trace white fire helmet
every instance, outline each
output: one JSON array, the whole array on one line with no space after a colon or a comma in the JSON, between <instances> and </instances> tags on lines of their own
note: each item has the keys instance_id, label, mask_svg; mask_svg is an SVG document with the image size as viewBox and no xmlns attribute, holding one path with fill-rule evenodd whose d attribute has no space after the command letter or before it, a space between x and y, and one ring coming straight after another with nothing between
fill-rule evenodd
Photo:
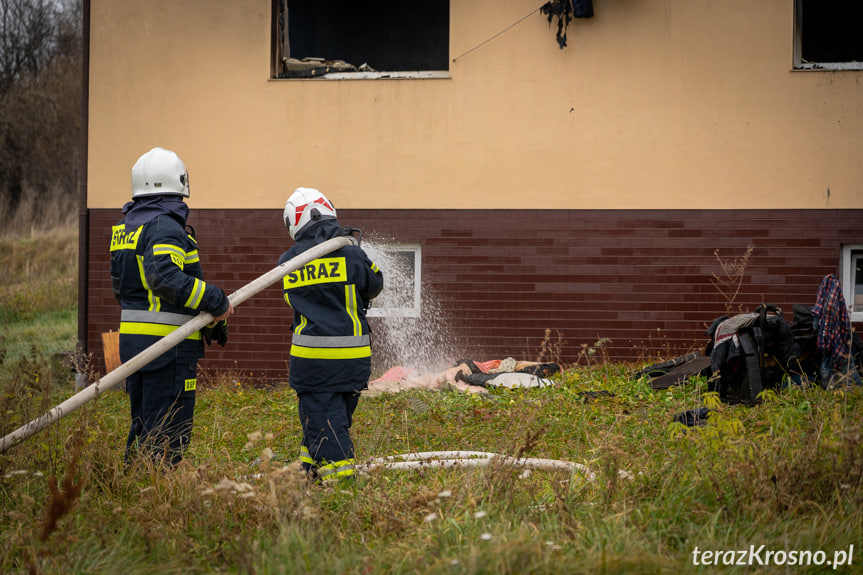
<instances>
[{"instance_id":1,"label":"white fire helmet","mask_svg":"<svg viewBox=\"0 0 863 575\"><path fill-rule=\"evenodd\" d=\"M284 222L289 231L291 238L296 239L297 234L309 225L324 218L337 218L336 210L331 202L317 189L300 187L294 191L286 203L283 215Z\"/></svg>"},{"instance_id":2,"label":"white fire helmet","mask_svg":"<svg viewBox=\"0 0 863 575\"><path fill-rule=\"evenodd\" d=\"M175 152L156 146L141 156L133 166L131 176L132 198L159 195L176 195L184 197L190 197L189 176L184 164Z\"/></svg>"}]
</instances>

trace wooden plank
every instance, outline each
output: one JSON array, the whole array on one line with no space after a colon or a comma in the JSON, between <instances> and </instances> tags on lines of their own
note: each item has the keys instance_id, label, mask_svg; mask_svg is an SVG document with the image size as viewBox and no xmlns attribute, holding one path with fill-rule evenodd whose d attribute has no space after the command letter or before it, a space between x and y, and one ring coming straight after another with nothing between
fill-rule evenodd
<instances>
[{"instance_id":1,"label":"wooden plank","mask_svg":"<svg viewBox=\"0 0 863 575\"><path fill-rule=\"evenodd\" d=\"M101 334L106 371L106 373L110 373L120 366L122 363L119 352L119 332L111 331Z\"/></svg>"}]
</instances>

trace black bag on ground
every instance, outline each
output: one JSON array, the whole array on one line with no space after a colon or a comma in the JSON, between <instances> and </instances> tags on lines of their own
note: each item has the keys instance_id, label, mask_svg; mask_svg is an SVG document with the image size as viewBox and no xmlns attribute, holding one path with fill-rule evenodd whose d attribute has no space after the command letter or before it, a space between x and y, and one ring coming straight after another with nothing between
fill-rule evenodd
<instances>
[{"instance_id":1,"label":"black bag on ground","mask_svg":"<svg viewBox=\"0 0 863 575\"><path fill-rule=\"evenodd\" d=\"M752 404L758 402L758 396L764 389L781 387L785 374L798 372L797 361L799 354L798 346L790 327L782 316L782 310L774 305L759 305L752 313L739 315L729 318L725 316L716 319L707 330L710 341L705 352L711 359L712 376L708 386L710 391L718 392L723 402Z\"/></svg>"},{"instance_id":2,"label":"black bag on ground","mask_svg":"<svg viewBox=\"0 0 863 575\"><path fill-rule=\"evenodd\" d=\"M820 358L820 353L817 347L817 336L813 325L812 306L801 304L793 304L793 318L791 326L792 333L798 346L799 372L810 381L816 381L819 376Z\"/></svg>"}]
</instances>

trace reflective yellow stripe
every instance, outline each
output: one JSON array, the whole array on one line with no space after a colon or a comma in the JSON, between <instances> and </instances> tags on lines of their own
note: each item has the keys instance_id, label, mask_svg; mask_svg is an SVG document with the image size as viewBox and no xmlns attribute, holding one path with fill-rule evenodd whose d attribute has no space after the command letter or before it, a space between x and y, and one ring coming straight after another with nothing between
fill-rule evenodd
<instances>
[{"instance_id":1,"label":"reflective yellow stripe","mask_svg":"<svg viewBox=\"0 0 863 575\"><path fill-rule=\"evenodd\" d=\"M377 265L373 262L372 261L371 269L374 273L378 273L379 271L379 269Z\"/></svg>"},{"instance_id":2,"label":"reflective yellow stripe","mask_svg":"<svg viewBox=\"0 0 863 575\"><path fill-rule=\"evenodd\" d=\"M356 287L353 283L345 286L345 291L346 311L353 324L353 335L358 336L362 334L362 326L357 313L357 302Z\"/></svg>"},{"instance_id":3,"label":"reflective yellow stripe","mask_svg":"<svg viewBox=\"0 0 863 575\"><path fill-rule=\"evenodd\" d=\"M289 298L288 293L287 291L284 291L284 297L285 301L289 306L293 307L290 302Z\"/></svg>"},{"instance_id":4,"label":"reflective yellow stripe","mask_svg":"<svg viewBox=\"0 0 863 575\"><path fill-rule=\"evenodd\" d=\"M306 318L302 315L300 315L300 322L296 329L295 328L294 333L298 334L298 335L302 333L302 330L306 327L307 323L308 323Z\"/></svg>"},{"instance_id":5,"label":"reflective yellow stripe","mask_svg":"<svg viewBox=\"0 0 863 575\"><path fill-rule=\"evenodd\" d=\"M201 302L205 292L206 284L204 281L194 278L194 285L189 297L184 305L189 308L197 309Z\"/></svg>"},{"instance_id":6,"label":"reflective yellow stripe","mask_svg":"<svg viewBox=\"0 0 863 575\"><path fill-rule=\"evenodd\" d=\"M135 335L146 335L163 337L168 335L177 329L177 326L159 324L135 322L121 322L120 329L120 334ZM185 339L198 340L202 338L200 331L195 331Z\"/></svg>"},{"instance_id":7,"label":"reflective yellow stripe","mask_svg":"<svg viewBox=\"0 0 863 575\"><path fill-rule=\"evenodd\" d=\"M301 446L300 453L300 461L311 465L315 465L316 463L310 454L305 446Z\"/></svg>"},{"instance_id":8,"label":"reflective yellow stripe","mask_svg":"<svg viewBox=\"0 0 863 575\"><path fill-rule=\"evenodd\" d=\"M160 300L150 288L147 282L143 262L143 256L136 256L141 280L143 287L148 291L149 311L160 311Z\"/></svg>"},{"instance_id":9,"label":"reflective yellow stripe","mask_svg":"<svg viewBox=\"0 0 863 575\"><path fill-rule=\"evenodd\" d=\"M344 460L325 464L320 466L319 470L322 480L326 480L353 475L355 472L355 459L352 458Z\"/></svg>"},{"instance_id":10,"label":"reflective yellow stripe","mask_svg":"<svg viewBox=\"0 0 863 575\"><path fill-rule=\"evenodd\" d=\"M366 346L345 348L313 348L295 345L292 345L290 355L301 358L316 359L353 359L371 357L371 350L370 346Z\"/></svg>"},{"instance_id":11,"label":"reflective yellow stripe","mask_svg":"<svg viewBox=\"0 0 863 575\"><path fill-rule=\"evenodd\" d=\"M189 264L194 263L199 263L199 254L197 250L193 250L193 251L185 253L185 263Z\"/></svg>"},{"instance_id":12,"label":"reflective yellow stripe","mask_svg":"<svg viewBox=\"0 0 863 575\"><path fill-rule=\"evenodd\" d=\"M155 244L153 247L153 256L169 255L173 263L174 263L182 270L186 262L186 253L178 247L170 244Z\"/></svg>"}]
</instances>

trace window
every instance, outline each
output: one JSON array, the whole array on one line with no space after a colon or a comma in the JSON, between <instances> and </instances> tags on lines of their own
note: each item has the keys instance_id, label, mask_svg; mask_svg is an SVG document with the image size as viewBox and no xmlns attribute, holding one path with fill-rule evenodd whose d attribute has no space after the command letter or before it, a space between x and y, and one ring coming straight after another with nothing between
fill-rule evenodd
<instances>
[{"instance_id":1,"label":"window","mask_svg":"<svg viewBox=\"0 0 863 575\"><path fill-rule=\"evenodd\" d=\"M863 33L861 33L861 20L863 20L863 3L858 0L795 0L794 29L794 69L863 70Z\"/></svg>"},{"instance_id":2,"label":"window","mask_svg":"<svg viewBox=\"0 0 863 575\"><path fill-rule=\"evenodd\" d=\"M840 281L842 285L843 295L850 310L851 320L855 322L863 321L863 244L843 246L842 251L841 274Z\"/></svg>"},{"instance_id":3,"label":"window","mask_svg":"<svg viewBox=\"0 0 863 575\"><path fill-rule=\"evenodd\" d=\"M378 265L384 276L384 288L380 295L374 299L367 315L374 317L421 317L421 248L419 244L408 244L404 243L394 244L371 245L364 242L363 247L373 262Z\"/></svg>"},{"instance_id":4,"label":"window","mask_svg":"<svg viewBox=\"0 0 863 575\"><path fill-rule=\"evenodd\" d=\"M449 0L429 0L419 3L395 0L274 0L273 51L274 55L273 76L280 78L304 77L337 78L447 77L449 68Z\"/></svg>"}]
</instances>

